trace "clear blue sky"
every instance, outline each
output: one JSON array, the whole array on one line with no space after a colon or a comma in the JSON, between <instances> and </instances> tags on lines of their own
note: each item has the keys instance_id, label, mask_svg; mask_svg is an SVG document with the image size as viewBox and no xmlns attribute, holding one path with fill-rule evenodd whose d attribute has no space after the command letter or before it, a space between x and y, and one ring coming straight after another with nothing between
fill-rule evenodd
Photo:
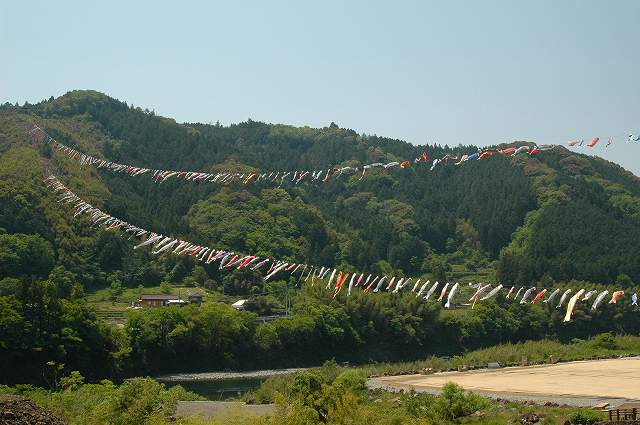
<instances>
[{"instance_id":1,"label":"clear blue sky","mask_svg":"<svg viewBox=\"0 0 640 425\"><path fill-rule=\"evenodd\" d=\"M93 89L182 122L239 122L247 119L318 127L333 122L360 132L400 138L415 143L431 142L488 144L516 139L558 144L570 139L615 136L618 145L593 151L640 174L640 146L621 143L627 132L640 133L640 1L504 1L380 2L295 1L287 2L197 2L79 1L5 1L0 6L0 102L34 102L75 89Z\"/></svg>"}]
</instances>

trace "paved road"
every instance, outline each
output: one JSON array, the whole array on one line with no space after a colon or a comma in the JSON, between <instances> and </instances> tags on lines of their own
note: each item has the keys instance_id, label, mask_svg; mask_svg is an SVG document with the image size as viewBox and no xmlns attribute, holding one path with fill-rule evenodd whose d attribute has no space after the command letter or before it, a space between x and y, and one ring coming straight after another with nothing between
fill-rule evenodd
<instances>
[{"instance_id":1,"label":"paved road","mask_svg":"<svg viewBox=\"0 0 640 425\"><path fill-rule=\"evenodd\" d=\"M373 378L368 381L369 388L382 388L393 391L410 390L421 392L437 393L442 386L448 382L455 382L465 388L489 397L524 401L529 400L540 403L551 402L579 406L591 406L598 403L605 402L615 406L627 401L634 401L640 399L640 357L572 362L537 366L479 370L464 372L448 372L429 375L410 375Z\"/></svg>"}]
</instances>

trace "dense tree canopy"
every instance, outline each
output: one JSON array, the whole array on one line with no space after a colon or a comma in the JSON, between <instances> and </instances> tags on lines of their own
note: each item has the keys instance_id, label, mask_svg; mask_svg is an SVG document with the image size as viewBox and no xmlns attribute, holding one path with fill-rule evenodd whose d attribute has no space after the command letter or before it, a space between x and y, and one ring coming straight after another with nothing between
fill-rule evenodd
<instances>
[{"instance_id":1,"label":"dense tree canopy","mask_svg":"<svg viewBox=\"0 0 640 425\"><path fill-rule=\"evenodd\" d=\"M565 340L607 330L639 332L638 315L627 306L577 313L575 323L564 327L556 309L490 302L469 310L442 311L439 305L420 302L411 294L341 295L334 301L319 285L301 284L295 279L264 283L257 273L246 270L228 272L194 263L193 259L150 255L148 250L131 250L132 242L112 231L97 231L83 217L73 218L42 185L44 172L54 172L76 193L111 214L152 230L237 251L327 265L347 271L360 270L415 278L464 281L469 276L496 279L506 284L599 287L617 285L632 291L640 280L640 185L637 177L602 159L575 154L561 147L534 157L494 157L460 166L420 167L336 178L324 184L274 185L267 182L228 186L170 181L157 185L147 176L129 177L78 165L27 133L34 121L61 142L96 156L147 167L200 170L290 170L413 159L426 150L431 157L475 151L475 146L415 146L400 140L362 134L333 125L317 129L249 121L229 126L178 123L95 92L77 91L33 105L0 107L0 355L3 379L38 379L47 360L73 365L89 378L159 372L187 367L192 369L314 364L332 357L360 361L418 357L431 353L448 353L501 342L551 337ZM292 317L257 324L253 313L241 313L222 303L206 303L201 307L131 312L122 330L105 326L86 303L84 293L110 287L114 298L124 289L159 285L193 284L224 295L250 298L253 310L264 315L283 308L284 293L293 297Z\"/></svg>"}]
</instances>

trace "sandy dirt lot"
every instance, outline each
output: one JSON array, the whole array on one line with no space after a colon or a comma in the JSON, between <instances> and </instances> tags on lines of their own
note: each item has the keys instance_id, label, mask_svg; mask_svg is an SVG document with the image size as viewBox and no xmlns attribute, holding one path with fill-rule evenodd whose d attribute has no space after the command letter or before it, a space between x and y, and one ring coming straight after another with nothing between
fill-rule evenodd
<instances>
[{"instance_id":1,"label":"sandy dirt lot","mask_svg":"<svg viewBox=\"0 0 640 425\"><path fill-rule=\"evenodd\" d=\"M573 362L537 366L479 370L466 372L449 372L430 375L411 375L374 378L368 383L373 387L381 387L392 390L409 390L435 392L448 382L455 382L468 390L472 390L493 398L503 398L520 400L551 401L573 405L591 405L605 401L613 405L626 401L640 399L640 357L629 358Z\"/></svg>"}]
</instances>

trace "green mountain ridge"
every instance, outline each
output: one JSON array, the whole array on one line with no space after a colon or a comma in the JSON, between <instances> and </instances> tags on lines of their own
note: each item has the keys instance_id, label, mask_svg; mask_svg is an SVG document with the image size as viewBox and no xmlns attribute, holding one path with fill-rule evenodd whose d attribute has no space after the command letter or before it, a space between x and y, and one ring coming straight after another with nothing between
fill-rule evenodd
<instances>
[{"instance_id":1,"label":"green mountain ridge","mask_svg":"<svg viewBox=\"0 0 640 425\"><path fill-rule=\"evenodd\" d=\"M83 176L97 187L83 193L85 183L65 181L71 189L94 201L100 200L107 212L151 229L235 250L287 257L303 263L315 259L317 263L368 270L381 260L410 276L429 270L429 257L448 256L455 262L497 262L498 278L507 283L528 284L546 275L557 280L583 279L607 284L623 273L640 281L640 264L633 252L640 252L640 179L616 165L599 158L576 154L560 147L532 158L489 158L459 167L442 166L429 173L425 166L390 174L371 173L359 182L357 177L334 179L327 186L306 184L277 188L267 185L225 187L174 182L158 185L144 177L131 178L79 167L71 161L59 158L54 161L63 177L79 180ZM74 91L58 98L20 108L5 106L2 110L3 120L21 129L2 138L2 152L22 146L41 151L43 146L26 142L26 123L35 121L61 142L97 156L147 167L209 171L223 166L241 169L320 169L339 164L348 165L416 158L425 149L433 159L448 153L474 152L475 147L415 146L399 140L361 135L334 125L320 129L302 128L251 121L225 127L200 124L180 124L92 91ZM92 199L93 192L107 195ZM275 233L265 238L267 227ZM10 233L16 230L0 222Z\"/></svg>"},{"instance_id":2,"label":"green mountain ridge","mask_svg":"<svg viewBox=\"0 0 640 425\"><path fill-rule=\"evenodd\" d=\"M334 125L318 129L250 121L233 125L181 124L92 91L77 91L33 105L0 107L0 359L6 367L0 370L0 382L40 382L59 369L78 370L90 380L179 371L232 368L245 369L315 365L332 358L358 362L423 359L430 354L454 354L497 343L546 338L568 341L607 331L638 334L640 316L628 301L593 311L583 302L570 325L562 322L564 311L547 304L521 305L499 297L474 307L448 310L405 291L398 294L340 294L335 301L323 285L298 282L300 278L280 275L266 284L259 273L245 269L228 271L169 254L156 256L116 232L92 229L86 216L73 217L71 207L61 205L42 181L51 172L76 194L106 212L138 226L198 243L230 250L354 271L461 283L455 304L457 308L471 295L468 280L548 288L624 289L633 294L640 279L640 186L638 177L612 163L559 148L531 157L506 158L499 155L458 166L441 165L432 172L425 166L333 178L328 183L221 185L170 180L158 185L148 176L131 177L78 164L28 132L35 123L60 142L101 158L148 167L206 171L232 168L242 170L314 169L416 158L426 150L431 158L477 151L477 146L415 146L400 140L360 134ZM113 305L92 303L98 293L108 293L109 300L155 288L172 288L172 284L208 290L210 299L201 307L150 309L122 312L124 328L111 327L97 317L96 307L113 314ZM257 324L256 316L283 312L290 297L292 317ZM227 304L242 297L251 300L251 312L239 312Z\"/></svg>"}]
</instances>

